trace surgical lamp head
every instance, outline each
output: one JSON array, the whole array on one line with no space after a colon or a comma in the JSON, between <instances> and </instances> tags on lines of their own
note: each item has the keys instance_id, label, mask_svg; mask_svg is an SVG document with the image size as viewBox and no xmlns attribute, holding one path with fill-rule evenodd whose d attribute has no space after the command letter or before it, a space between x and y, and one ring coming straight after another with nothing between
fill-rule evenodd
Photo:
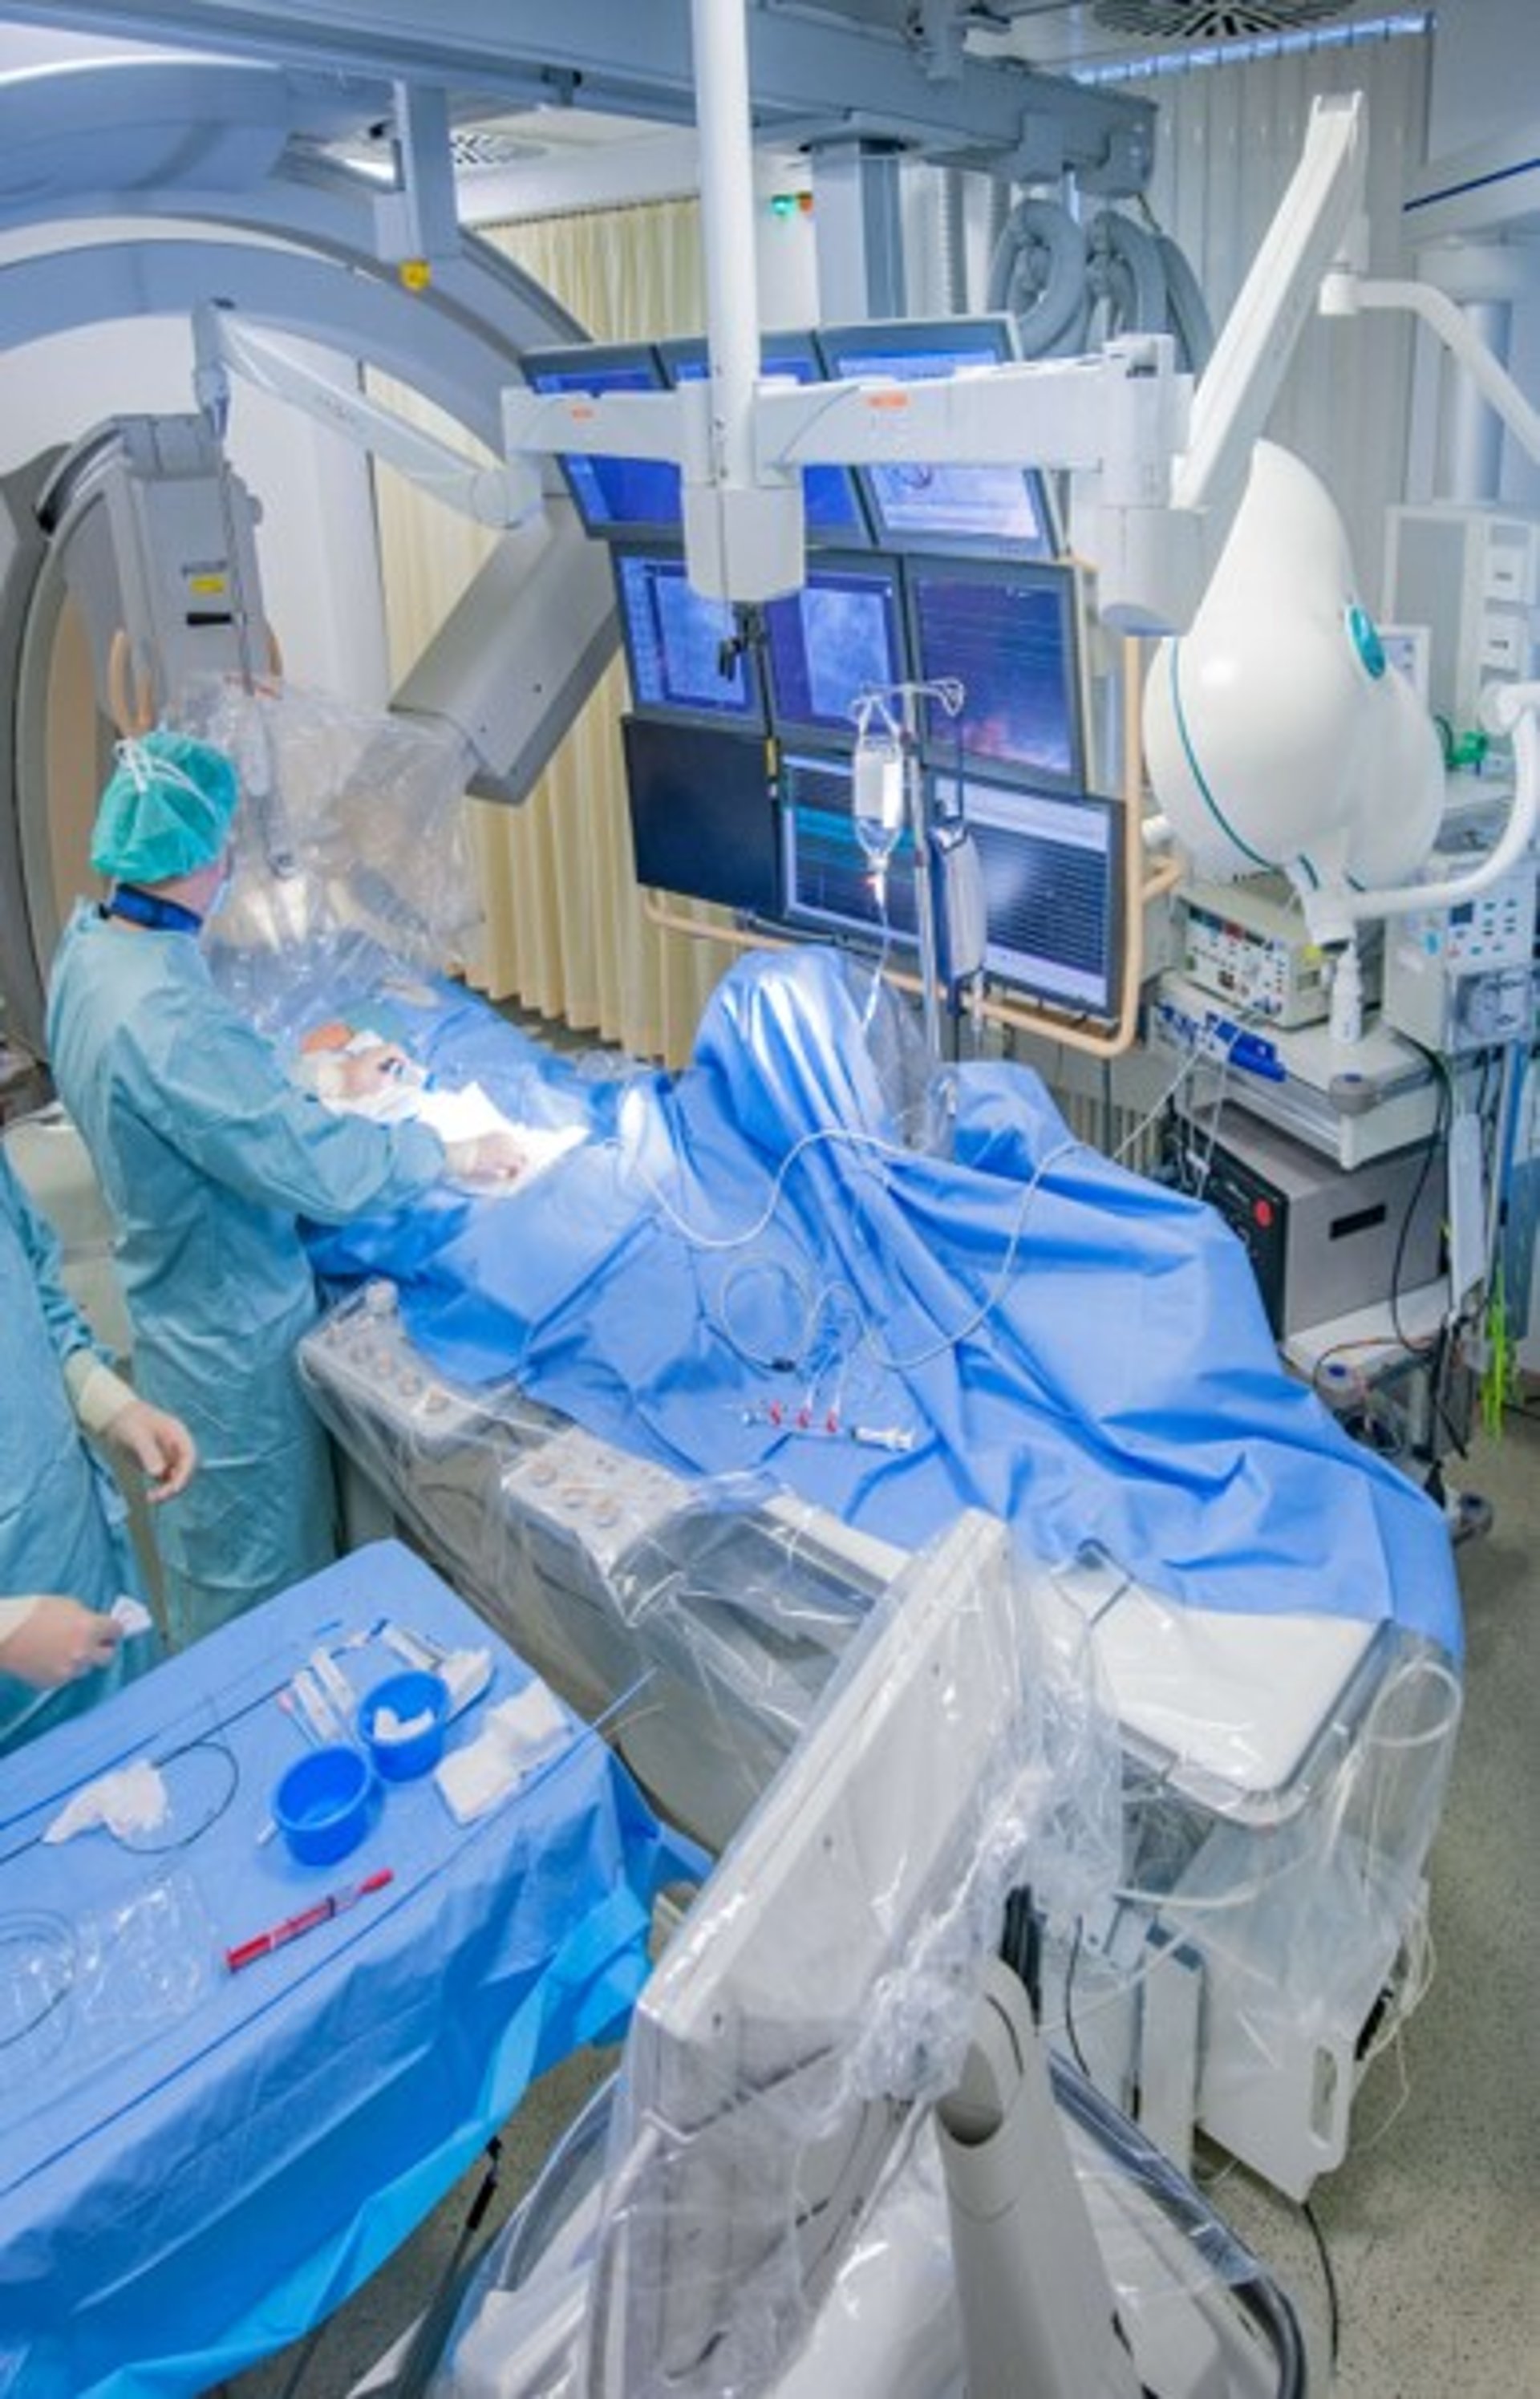
<instances>
[{"instance_id":1,"label":"surgical lamp head","mask_svg":"<svg viewBox=\"0 0 1540 2399\"><path fill-rule=\"evenodd\" d=\"M99 802L90 851L90 863L100 874L117 881L152 885L193 874L217 862L226 846L240 791L236 769L223 751L190 737L159 729L118 744L117 764Z\"/></svg>"},{"instance_id":2,"label":"surgical lamp head","mask_svg":"<svg viewBox=\"0 0 1540 2399\"><path fill-rule=\"evenodd\" d=\"M1358 601L1347 538L1330 494L1303 462L1272 443L1257 443L1248 489L1201 606L1188 632L1159 644L1145 690L1144 732L1149 773L1158 804L1200 874L1225 879L1267 866L1284 868L1301 893L1317 940L1339 938L1331 895L1399 884L1414 874L1432 849L1444 801L1441 756L1434 725L1407 682L1387 660L1371 618Z\"/></svg>"}]
</instances>

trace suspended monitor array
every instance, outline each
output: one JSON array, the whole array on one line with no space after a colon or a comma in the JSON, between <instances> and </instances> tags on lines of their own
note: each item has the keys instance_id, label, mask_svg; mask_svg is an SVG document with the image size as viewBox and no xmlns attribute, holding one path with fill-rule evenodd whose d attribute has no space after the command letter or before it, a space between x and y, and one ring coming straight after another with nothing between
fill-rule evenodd
<instances>
[{"instance_id":1,"label":"suspended monitor array","mask_svg":"<svg viewBox=\"0 0 1540 2399\"><path fill-rule=\"evenodd\" d=\"M889 861L881 901L871 861L860 843L853 812L853 766L848 756L786 752L781 761L781 821L784 912L789 922L805 928L880 940L885 932L893 941L911 945L918 939L913 841L906 826Z\"/></svg>"},{"instance_id":2,"label":"suspended monitor array","mask_svg":"<svg viewBox=\"0 0 1540 2399\"><path fill-rule=\"evenodd\" d=\"M612 551L625 647L636 711L686 723L732 724L762 735L765 728L763 697L753 654L739 643L737 623L731 604L701 594L688 582L683 553L676 549L616 544Z\"/></svg>"},{"instance_id":3,"label":"suspended monitor array","mask_svg":"<svg viewBox=\"0 0 1540 2399\"><path fill-rule=\"evenodd\" d=\"M821 558L809 563L805 583L798 591L769 603L764 610L767 676L772 729L785 742L852 742L857 729L851 708L863 687L895 685L909 675L898 562L856 555L847 559Z\"/></svg>"},{"instance_id":4,"label":"suspended monitor array","mask_svg":"<svg viewBox=\"0 0 1540 2399\"><path fill-rule=\"evenodd\" d=\"M851 468L822 464L804 470L804 497L806 537L810 545L831 543L846 548L870 545L871 535L856 478ZM803 386L823 381L823 369L811 333L767 334L762 338L761 354L764 374L788 376ZM709 371L708 349L703 338L666 341L658 346L666 376L675 385L703 378Z\"/></svg>"},{"instance_id":5,"label":"suspended monitor array","mask_svg":"<svg viewBox=\"0 0 1540 2399\"><path fill-rule=\"evenodd\" d=\"M902 550L942 550L1047 559L1062 549L1050 487L1038 470L1012 466L929 465L905 460L858 470L878 547ZM831 379L885 377L903 382L929 380L1010 360L1016 354L1011 320L1003 316L881 322L820 329L817 341Z\"/></svg>"},{"instance_id":6,"label":"suspended monitor array","mask_svg":"<svg viewBox=\"0 0 1540 2399\"><path fill-rule=\"evenodd\" d=\"M669 461L564 453L558 461L586 531L592 535L682 534L682 477L677 466ZM662 389L666 385L661 360L652 345L592 345L525 351L520 363L529 386L539 394L606 394Z\"/></svg>"},{"instance_id":7,"label":"suspended monitor array","mask_svg":"<svg viewBox=\"0 0 1540 2399\"><path fill-rule=\"evenodd\" d=\"M1085 695L1079 629L1079 593L1072 568L966 559L910 561L907 575L912 648L916 675L924 682L952 678L963 686L962 713L952 719L935 704L928 707L921 744L926 761L941 768L973 765L988 775L1041 788L1079 791L1087 779Z\"/></svg>"},{"instance_id":8,"label":"suspended monitor array","mask_svg":"<svg viewBox=\"0 0 1540 2399\"><path fill-rule=\"evenodd\" d=\"M1121 1007L1126 819L1121 802L1090 794L1044 794L966 777L961 787L962 814L980 856L988 917L987 972L1065 1012L1110 1021ZM937 777L937 806L951 814L959 805L956 779Z\"/></svg>"},{"instance_id":9,"label":"suspended monitor array","mask_svg":"<svg viewBox=\"0 0 1540 2399\"><path fill-rule=\"evenodd\" d=\"M638 883L647 887L712 901L750 914L775 918L780 912L780 863L776 805L763 741L736 731L627 716L621 726Z\"/></svg>"}]
</instances>

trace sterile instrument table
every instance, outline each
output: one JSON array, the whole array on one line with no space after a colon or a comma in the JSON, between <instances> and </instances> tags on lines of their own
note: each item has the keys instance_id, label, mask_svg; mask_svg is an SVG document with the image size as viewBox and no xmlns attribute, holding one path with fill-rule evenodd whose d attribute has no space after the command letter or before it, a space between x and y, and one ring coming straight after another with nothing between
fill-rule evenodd
<instances>
[{"instance_id":1,"label":"sterile instrument table","mask_svg":"<svg viewBox=\"0 0 1540 2399\"><path fill-rule=\"evenodd\" d=\"M264 1830L273 1785L304 1743L278 1696L321 1642L359 1694L399 1664L374 1630L386 1619L445 1647L490 1647L494 1673L487 1698L451 1727L451 1745L472 1735L484 1707L519 1690L530 1671L417 1557L392 1541L355 1552L6 1761L0 1789L0 2384L12 2399L173 2399L197 2392L301 2335L348 2297L445 2193L540 2073L577 2045L616 2037L645 1977L652 1900L665 1881L698 1877L701 1861L657 1823L609 1747L583 1728L491 1813L457 1825L431 1778L389 1785L364 1842L334 1865L302 1866ZM172 1799L172 1820L131 1847L100 1827L53 1846L39 1837L73 1793L107 1770L143 1757L158 1763ZM236 1972L224 1952L386 1868L389 1884Z\"/></svg>"}]
</instances>

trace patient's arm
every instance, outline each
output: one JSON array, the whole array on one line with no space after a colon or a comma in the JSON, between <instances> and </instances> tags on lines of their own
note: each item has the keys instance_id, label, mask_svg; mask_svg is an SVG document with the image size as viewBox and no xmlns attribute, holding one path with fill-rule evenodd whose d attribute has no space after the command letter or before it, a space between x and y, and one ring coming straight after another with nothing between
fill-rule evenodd
<instances>
[{"instance_id":1,"label":"patient's arm","mask_svg":"<svg viewBox=\"0 0 1540 2399\"><path fill-rule=\"evenodd\" d=\"M483 1190L504 1192L534 1177L583 1137L581 1128L551 1129L518 1123L507 1117L477 1082L449 1089L433 1084L403 1048L369 1030L336 1020L311 1030L300 1046L298 1078L329 1108L394 1124L411 1118L428 1126L444 1144L450 1176Z\"/></svg>"},{"instance_id":2,"label":"patient's arm","mask_svg":"<svg viewBox=\"0 0 1540 2399\"><path fill-rule=\"evenodd\" d=\"M413 1064L407 1051L398 1045L383 1041L360 1050L343 1053L334 1061L340 1095L350 1099L364 1098L413 1074Z\"/></svg>"},{"instance_id":3,"label":"patient's arm","mask_svg":"<svg viewBox=\"0 0 1540 2399\"><path fill-rule=\"evenodd\" d=\"M327 1105L373 1112L370 1104L391 1103L424 1081L422 1071L401 1046L370 1031L335 1021L313 1029L301 1043L298 1065L299 1079ZM392 1105L392 1116L410 1112Z\"/></svg>"}]
</instances>

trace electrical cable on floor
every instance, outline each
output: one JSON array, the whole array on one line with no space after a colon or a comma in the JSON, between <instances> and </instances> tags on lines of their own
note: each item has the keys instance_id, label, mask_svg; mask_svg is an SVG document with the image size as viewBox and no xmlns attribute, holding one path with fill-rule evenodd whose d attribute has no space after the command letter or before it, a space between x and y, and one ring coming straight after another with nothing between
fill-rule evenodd
<instances>
[{"instance_id":1,"label":"electrical cable on floor","mask_svg":"<svg viewBox=\"0 0 1540 2399\"><path fill-rule=\"evenodd\" d=\"M1416 1179L1400 1224L1391 1269L1389 1309L1393 1332L1402 1350L1412 1359L1431 1359L1428 1390L1430 1406L1453 1452L1463 1460L1468 1457L1467 1443L1452 1418L1443 1395L1453 1353L1451 1325L1442 1323L1431 1341L1416 1342L1408 1335L1400 1317L1400 1285L1412 1227L1440 1139L1447 1140L1453 1115L1454 1091L1448 1066L1438 1052L1412 1039L1412 1044L1439 1076L1439 1098L1434 1125L1425 1146ZM1424 1489L1442 1506L1442 1478L1438 1458L1434 1459Z\"/></svg>"},{"instance_id":2,"label":"electrical cable on floor","mask_svg":"<svg viewBox=\"0 0 1540 2399\"><path fill-rule=\"evenodd\" d=\"M278 2395L278 2399L296 2399L327 2329L329 2318L313 2327L303 2342L294 2365Z\"/></svg>"},{"instance_id":3,"label":"electrical cable on floor","mask_svg":"<svg viewBox=\"0 0 1540 2399\"><path fill-rule=\"evenodd\" d=\"M1388 1297L1391 1321L1398 1343L1411 1355L1417 1356L1432 1345L1414 1343L1406 1334L1400 1317L1401 1281L1412 1229L1439 1143L1446 1139L1452 1114L1452 1091L1448 1071L1439 1054L1413 1041L1412 1045L1439 1075L1439 1094L1434 1123L1424 1145L1419 1170L1399 1227L1393 1259Z\"/></svg>"},{"instance_id":4,"label":"electrical cable on floor","mask_svg":"<svg viewBox=\"0 0 1540 2399\"><path fill-rule=\"evenodd\" d=\"M406 2355L392 2386L394 2399L422 2399L445 2349L473 2271L492 2234L481 2237L483 2224L499 2186L502 2151L501 2136L495 2135L486 2143L486 2168L449 2257L412 2333Z\"/></svg>"},{"instance_id":5,"label":"electrical cable on floor","mask_svg":"<svg viewBox=\"0 0 1540 2399\"><path fill-rule=\"evenodd\" d=\"M1338 2364L1341 2324L1340 2298L1335 2270L1323 2230L1309 2201L1300 2202L1300 2213L1313 2238L1319 2257L1325 2291L1327 2309L1330 2366L1334 2374Z\"/></svg>"},{"instance_id":6,"label":"electrical cable on floor","mask_svg":"<svg viewBox=\"0 0 1540 2399\"><path fill-rule=\"evenodd\" d=\"M1073 1999L1074 1976L1083 1943L1084 1930L1084 1917L1077 1914L1065 1972L1063 1995L1064 2026L1071 2050L1078 2068L1088 2081L1092 2079L1075 2027Z\"/></svg>"}]
</instances>

